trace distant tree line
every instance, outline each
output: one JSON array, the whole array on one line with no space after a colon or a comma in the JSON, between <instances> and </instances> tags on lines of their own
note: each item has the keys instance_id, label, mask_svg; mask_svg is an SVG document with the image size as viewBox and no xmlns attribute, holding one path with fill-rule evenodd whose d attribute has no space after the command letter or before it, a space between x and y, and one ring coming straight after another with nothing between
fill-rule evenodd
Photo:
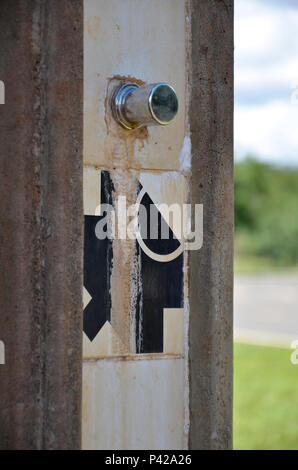
<instances>
[{"instance_id":1,"label":"distant tree line","mask_svg":"<svg viewBox=\"0 0 298 470\"><path fill-rule=\"evenodd\" d=\"M240 254L267 257L278 263L290 265L298 264L298 168L280 167L258 161L252 157L248 157L244 160L235 164L235 229L236 249Z\"/></svg>"}]
</instances>

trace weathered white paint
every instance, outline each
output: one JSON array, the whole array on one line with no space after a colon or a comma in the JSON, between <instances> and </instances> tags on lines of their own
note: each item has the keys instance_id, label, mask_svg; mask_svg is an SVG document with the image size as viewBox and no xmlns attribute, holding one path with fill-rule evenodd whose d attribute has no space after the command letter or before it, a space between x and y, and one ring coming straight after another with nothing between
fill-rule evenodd
<instances>
[{"instance_id":1,"label":"weathered white paint","mask_svg":"<svg viewBox=\"0 0 298 470\"><path fill-rule=\"evenodd\" d=\"M5 363L5 346L3 341L0 341L0 365L4 365Z\"/></svg>"},{"instance_id":2,"label":"weathered white paint","mask_svg":"<svg viewBox=\"0 0 298 470\"><path fill-rule=\"evenodd\" d=\"M184 342L185 338L184 325L184 309L180 308L164 308L163 314L164 316L164 354L179 354L183 355L184 351Z\"/></svg>"},{"instance_id":3,"label":"weathered white paint","mask_svg":"<svg viewBox=\"0 0 298 470\"><path fill-rule=\"evenodd\" d=\"M101 171L97 170L93 167L84 167L83 176L83 186L85 189L83 193L84 205L84 215L95 215L97 211L97 208L100 203L101 185Z\"/></svg>"},{"instance_id":4,"label":"weathered white paint","mask_svg":"<svg viewBox=\"0 0 298 470\"><path fill-rule=\"evenodd\" d=\"M0 80L0 104L5 104L5 86L4 82Z\"/></svg>"},{"instance_id":5,"label":"weathered white paint","mask_svg":"<svg viewBox=\"0 0 298 470\"><path fill-rule=\"evenodd\" d=\"M187 175L190 173L191 167L191 141L190 136L186 135L184 139L183 145L179 158L180 167L179 169L182 173Z\"/></svg>"}]
</instances>

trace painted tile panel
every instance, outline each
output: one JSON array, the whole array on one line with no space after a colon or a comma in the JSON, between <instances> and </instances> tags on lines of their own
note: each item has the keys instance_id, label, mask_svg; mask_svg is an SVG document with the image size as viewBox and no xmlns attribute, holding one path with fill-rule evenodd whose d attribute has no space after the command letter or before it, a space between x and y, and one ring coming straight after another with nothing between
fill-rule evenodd
<instances>
[{"instance_id":1,"label":"painted tile panel","mask_svg":"<svg viewBox=\"0 0 298 470\"><path fill-rule=\"evenodd\" d=\"M104 0L85 0L84 5L84 163L110 168L117 167L153 169L168 169L179 170L180 166L179 159L185 134L185 89L186 85L185 62L185 0ZM140 84L144 83L167 82L175 88L179 101L179 110L175 121L169 126L150 126L147 130L125 131L110 116L107 98L113 88L123 81L134 81Z\"/></svg>"},{"instance_id":2,"label":"painted tile panel","mask_svg":"<svg viewBox=\"0 0 298 470\"><path fill-rule=\"evenodd\" d=\"M109 171L84 168L85 194L85 209L88 213L85 217L84 282L84 332L83 345L84 357L99 357L117 355L160 353L183 354L184 331L183 326L184 269L183 252L180 248L181 242L174 237L172 220L167 225L164 210L158 210L160 202L170 205L174 203L182 204L186 197L185 177L175 172L165 172L159 173L130 171L123 174L122 170ZM135 203L137 199L147 210L147 239L138 240L120 239L113 240L107 239L99 240L96 235L97 224L102 222L106 216L101 211L101 204L109 203L116 207L117 196L125 194L129 196L127 203ZM157 239L150 239L150 222L153 215L158 218L159 234ZM160 238L163 226L167 227L170 238L165 240Z\"/></svg>"},{"instance_id":3,"label":"painted tile panel","mask_svg":"<svg viewBox=\"0 0 298 470\"><path fill-rule=\"evenodd\" d=\"M86 362L83 366L83 394L84 398L83 413L83 449L133 449L137 450L152 449L182 449L186 447L184 398L184 359L122 360L105 359L95 362Z\"/></svg>"}]
</instances>

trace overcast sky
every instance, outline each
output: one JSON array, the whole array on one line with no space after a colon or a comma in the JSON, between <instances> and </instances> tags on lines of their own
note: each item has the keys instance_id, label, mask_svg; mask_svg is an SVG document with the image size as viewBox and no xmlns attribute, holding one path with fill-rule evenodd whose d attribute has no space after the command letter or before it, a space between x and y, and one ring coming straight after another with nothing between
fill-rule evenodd
<instances>
[{"instance_id":1,"label":"overcast sky","mask_svg":"<svg viewBox=\"0 0 298 470\"><path fill-rule=\"evenodd\" d=\"M240 158L249 153L253 154L264 160L288 164L298 164L298 10L298 0L235 0L235 158Z\"/></svg>"}]
</instances>

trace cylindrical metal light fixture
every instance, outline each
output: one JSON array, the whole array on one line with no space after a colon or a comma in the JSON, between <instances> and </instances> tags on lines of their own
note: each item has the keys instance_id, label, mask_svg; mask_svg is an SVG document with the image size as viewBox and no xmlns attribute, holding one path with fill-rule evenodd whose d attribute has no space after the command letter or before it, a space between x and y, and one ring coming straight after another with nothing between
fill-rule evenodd
<instances>
[{"instance_id":1,"label":"cylindrical metal light fixture","mask_svg":"<svg viewBox=\"0 0 298 470\"><path fill-rule=\"evenodd\" d=\"M167 125L171 123L177 114L178 108L178 99L175 91L168 83L158 83L139 86L135 83L126 83L117 89L112 98L111 105L114 119L126 129L135 129L142 126L155 125Z\"/></svg>"}]
</instances>

